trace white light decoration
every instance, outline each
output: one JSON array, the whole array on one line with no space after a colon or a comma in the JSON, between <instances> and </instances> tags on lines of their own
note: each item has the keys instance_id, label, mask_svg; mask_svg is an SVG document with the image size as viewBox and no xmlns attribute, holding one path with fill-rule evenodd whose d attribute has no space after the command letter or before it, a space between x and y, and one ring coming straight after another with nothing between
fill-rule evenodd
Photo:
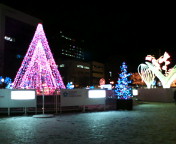
<instances>
[{"instance_id":1,"label":"white light decoration","mask_svg":"<svg viewBox=\"0 0 176 144\"><path fill-rule=\"evenodd\" d=\"M22 91L21 90L19 91L11 91L11 99L14 100L28 100L35 99L35 94L36 96L35 91L24 91L26 90Z\"/></svg>"},{"instance_id":2,"label":"white light decoration","mask_svg":"<svg viewBox=\"0 0 176 144\"><path fill-rule=\"evenodd\" d=\"M103 89L112 90L112 85L110 84L103 84L105 85L100 85L100 88Z\"/></svg>"},{"instance_id":3,"label":"white light decoration","mask_svg":"<svg viewBox=\"0 0 176 144\"><path fill-rule=\"evenodd\" d=\"M132 90L133 96L137 96L138 94L138 90L136 89L134 89Z\"/></svg>"},{"instance_id":4,"label":"white light decoration","mask_svg":"<svg viewBox=\"0 0 176 144\"><path fill-rule=\"evenodd\" d=\"M149 68L146 64L140 64L138 67L138 72L144 82L146 83L147 87L147 88L151 88L152 86L153 81L154 83L155 75Z\"/></svg>"},{"instance_id":5,"label":"white light decoration","mask_svg":"<svg viewBox=\"0 0 176 144\"><path fill-rule=\"evenodd\" d=\"M88 93L88 97L91 98L105 98L106 96L106 91L104 90L89 90Z\"/></svg>"},{"instance_id":6,"label":"white light decoration","mask_svg":"<svg viewBox=\"0 0 176 144\"><path fill-rule=\"evenodd\" d=\"M162 84L163 88L170 88L171 83L176 79L176 67L175 65L172 69L168 70L167 71L167 66L171 63L168 60L169 57L170 59L170 56L166 51L163 56L162 56L158 59L156 60L154 56L149 55L145 58L146 60L151 61L151 63L149 62L145 62L146 64L147 65L143 64L139 65L138 70L139 75L140 73L142 80L143 78L144 82L146 82L148 88L149 86L149 80L148 82L149 78L151 80L153 79L153 75L154 73L155 77L156 75ZM164 63L164 64L161 68L160 64L161 64ZM165 72L163 75L162 70L166 71ZM153 74L152 74L148 71L152 71L152 72ZM145 78L146 76L147 81L144 80ZM140 69L141 66L141 71Z\"/></svg>"},{"instance_id":7,"label":"white light decoration","mask_svg":"<svg viewBox=\"0 0 176 144\"><path fill-rule=\"evenodd\" d=\"M164 89L165 88L170 88L171 83L176 79L176 66L173 67L167 74L167 76L165 76L165 75L161 73L162 72L158 70L155 66L148 62L146 62L146 63L150 70L152 70L152 71L158 78L161 82Z\"/></svg>"}]
</instances>

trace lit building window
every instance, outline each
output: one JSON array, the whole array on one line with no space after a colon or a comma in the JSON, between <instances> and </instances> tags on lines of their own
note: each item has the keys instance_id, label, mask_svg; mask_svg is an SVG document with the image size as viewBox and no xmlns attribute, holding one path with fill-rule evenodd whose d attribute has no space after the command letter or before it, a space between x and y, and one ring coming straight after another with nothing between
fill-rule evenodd
<instances>
[{"instance_id":1,"label":"lit building window","mask_svg":"<svg viewBox=\"0 0 176 144\"><path fill-rule=\"evenodd\" d=\"M83 65L77 65L78 68L84 68Z\"/></svg>"},{"instance_id":2,"label":"lit building window","mask_svg":"<svg viewBox=\"0 0 176 144\"><path fill-rule=\"evenodd\" d=\"M84 69L90 69L90 67L86 66L84 66Z\"/></svg>"},{"instance_id":3,"label":"lit building window","mask_svg":"<svg viewBox=\"0 0 176 144\"><path fill-rule=\"evenodd\" d=\"M59 67L65 67L65 65L64 64L60 64Z\"/></svg>"},{"instance_id":4,"label":"lit building window","mask_svg":"<svg viewBox=\"0 0 176 144\"><path fill-rule=\"evenodd\" d=\"M10 36L5 36L4 39L11 42L15 42L15 38L9 37Z\"/></svg>"}]
</instances>

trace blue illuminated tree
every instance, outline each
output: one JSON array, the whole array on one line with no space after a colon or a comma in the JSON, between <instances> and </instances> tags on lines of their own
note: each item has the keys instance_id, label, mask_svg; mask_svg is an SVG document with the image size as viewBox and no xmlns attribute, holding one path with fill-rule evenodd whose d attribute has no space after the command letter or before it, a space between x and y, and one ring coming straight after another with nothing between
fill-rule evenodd
<instances>
[{"instance_id":1,"label":"blue illuminated tree","mask_svg":"<svg viewBox=\"0 0 176 144\"><path fill-rule=\"evenodd\" d=\"M121 70L121 74L120 72L119 77L117 83L115 87L115 89L116 87L115 92L117 96L117 99L130 99L132 96L132 90L130 86L129 87L129 83L131 83L130 79L129 81L128 78L131 74L132 73L127 73L127 66L125 62L123 62L121 68L120 66Z\"/></svg>"},{"instance_id":2,"label":"blue illuminated tree","mask_svg":"<svg viewBox=\"0 0 176 144\"><path fill-rule=\"evenodd\" d=\"M12 83L12 82L11 78L7 77L3 78L5 77L0 76L0 88L10 88Z\"/></svg>"}]
</instances>

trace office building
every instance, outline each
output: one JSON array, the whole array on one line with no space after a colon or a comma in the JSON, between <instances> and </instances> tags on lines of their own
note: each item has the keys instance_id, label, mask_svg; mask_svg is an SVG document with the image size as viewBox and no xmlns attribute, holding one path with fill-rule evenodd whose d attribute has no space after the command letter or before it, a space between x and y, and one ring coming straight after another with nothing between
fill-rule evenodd
<instances>
[{"instance_id":1,"label":"office building","mask_svg":"<svg viewBox=\"0 0 176 144\"><path fill-rule=\"evenodd\" d=\"M58 58L69 59L75 59L80 61L84 61L85 60L85 56L84 51L85 47L84 40L80 40L79 38L76 38L67 34L63 33L65 32L60 31L60 32L55 39L53 43L54 43L54 57L56 60L56 62Z\"/></svg>"},{"instance_id":2,"label":"office building","mask_svg":"<svg viewBox=\"0 0 176 144\"><path fill-rule=\"evenodd\" d=\"M30 43L34 34L36 27L38 23L42 23L42 20L24 13L20 11L14 9L2 4L0 4L0 54L0 75L5 77L9 77L12 79L14 79L25 55L28 49Z\"/></svg>"},{"instance_id":3,"label":"office building","mask_svg":"<svg viewBox=\"0 0 176 144\"><path fill-rule=\"evenodd\" d=\"M61 59L63 60L59 60L57 61L58 65L58 68L60 72L63 79L65 86L69 81L69 83L72 82L76 89L77 88L83 88L89 86L90 86L91 79L90 75L91 77L91 66L89 62L80 61L75 59L69 60L70 59L65 60Z\"/></svg>"},{"instance_id":4,"label":"office building","mask_svg":"<svg viewBox=\"0 0 176 144\"><path fill-rule=\"evenodd\" d=\"M100 86L99 85L99 82L101 78L105 78L105 68L104 64L96 61L91 61L91 84L95 86L96 87Z\"/></svg>"}]
</instances>

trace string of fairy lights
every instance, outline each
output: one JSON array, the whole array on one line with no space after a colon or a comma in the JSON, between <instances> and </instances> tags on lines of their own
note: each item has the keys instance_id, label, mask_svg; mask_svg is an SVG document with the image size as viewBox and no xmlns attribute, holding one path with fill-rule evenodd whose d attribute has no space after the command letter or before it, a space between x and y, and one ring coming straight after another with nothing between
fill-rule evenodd
<instances>
[{"instance_id":1,"label":"string of fairy lights","mask_svg":"<svg viewBox=\"0 0 176 144\"><path fill-rule=\"evenodd\" d=\"M53 94L56 90L65 89L65 85L64 84L61 76L59 72L48 44L48 42L44 32L42 24L38 24L37 28L31 43L27 52L24 58L17 74L14 80L12 87L16 89L36 89L36 90L38 94L42 93L45 88L45 94Z\"/></svg>"},{"instance_id":2,"label":"string of fairy lights","mask_svg":"<svg viewBox=\"0 0 176 144\"><path fill-rule=\"evenodd\" d=\"M132 89L129 85L129 83L131 83L130 79L129 81L128 78L130 75L131 77L131 73L127 73L127 66L125 62L123 62L121 68L120 66L121 70L121 74L120 72L119 77L117 83L115 87L116 88L115 91L116 94L118 99L130 99L132 96Z\"/></svg>"}]
</instances>

